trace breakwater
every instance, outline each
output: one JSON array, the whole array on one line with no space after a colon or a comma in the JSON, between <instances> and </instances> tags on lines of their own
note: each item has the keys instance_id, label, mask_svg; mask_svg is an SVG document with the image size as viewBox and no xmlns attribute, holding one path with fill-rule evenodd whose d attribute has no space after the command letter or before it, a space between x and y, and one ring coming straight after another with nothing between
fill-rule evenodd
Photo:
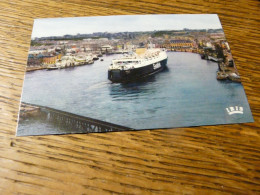
<instances>
[{"instance_id":1,"label":"breakwater","mask_svg":"<svg viewBox=\"0 0 260 195\"><path fill-rule=\"evenodd\" d=\"M23 102L21 106L19 119L19 123L22 125L24 123L28 123L28 121L34 122L41 122L52 126L60 130L53 134L61 134L70 132L81 133L91 133L96 132L94 133L103 132L120 131L131 130L130 128L94 119L59 110L55 109L49 107L26 103ZM35 130L35 132L31 132L31 135L36 135L46 134L43 128L42 131ZM18 136L27 135L26 131L18 131L17 134Z\"/></svg>"}]
</instances>

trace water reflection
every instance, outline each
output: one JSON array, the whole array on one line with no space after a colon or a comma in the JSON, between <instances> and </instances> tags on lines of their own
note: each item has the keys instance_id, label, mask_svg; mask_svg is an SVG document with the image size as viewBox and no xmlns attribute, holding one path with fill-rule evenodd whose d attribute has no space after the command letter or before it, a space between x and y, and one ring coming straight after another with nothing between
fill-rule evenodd
<instances>
[{"instance_id":1,"label":"water reflection","mask_svg":"<svg viewBox=\"0 0 260 195\"><path fill-rule=\"evenodd\" d=\"M126 83L112 83L109 86L110 93L109 93L112 98L120 101L139 98L140 95L144 96L148 94L152 94L156 92L157 88L159 87L157 81L158 83L158 76L164 74L165 74L170 71L169 70L167 66L166 67L163 71L154 75L150 75L150 76L133 81L130 81Z\"/></svg>"}]
</instances>

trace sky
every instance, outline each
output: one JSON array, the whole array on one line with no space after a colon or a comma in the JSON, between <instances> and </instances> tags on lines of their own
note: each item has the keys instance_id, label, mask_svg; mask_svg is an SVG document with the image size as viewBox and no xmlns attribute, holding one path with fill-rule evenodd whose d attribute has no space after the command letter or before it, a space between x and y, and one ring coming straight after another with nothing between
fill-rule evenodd
<instances>
[{"instance_id":1,"label":"sky","mask_svg":"<svg viewBox=\"0 0 260 195\"><path fill-rule=\"evenodd\" d=\"M35 19L32 34L32 38L38 37L57 36L61 36L66 34L75 35L79 33L82 34L87 34L97 32L126 32L143 31L166 30L182 30L183 28L196 29L215 29L222 28L221 24L217 15L215 14L173 14L171 15L132 15L110 16L85 17L63 18L57 18Z\"/></svg>"}]
</instances>

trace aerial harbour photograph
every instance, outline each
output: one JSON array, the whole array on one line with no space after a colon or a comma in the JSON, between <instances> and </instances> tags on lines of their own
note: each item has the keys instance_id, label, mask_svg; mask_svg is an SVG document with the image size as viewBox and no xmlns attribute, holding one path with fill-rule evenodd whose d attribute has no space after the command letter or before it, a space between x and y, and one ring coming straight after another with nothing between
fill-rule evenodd
<instances>
[{"instance_id":1,"label":"aerial harbour photograph","mask_svg":"<svg viewBox=\"0 0 260 195\"><path fill-rule=\"evenodd\" d=\"M127 131L159 129L170 129L176 127L183 127L254 122L241 79L231 53L231 49L227 41L219 19L216 14L168 14L166 15L134 15L58 18L35 19L31 39L22 94L17 132L17 136L82 133L98 133L118 131Z\"/></svg>"}]
</instances>

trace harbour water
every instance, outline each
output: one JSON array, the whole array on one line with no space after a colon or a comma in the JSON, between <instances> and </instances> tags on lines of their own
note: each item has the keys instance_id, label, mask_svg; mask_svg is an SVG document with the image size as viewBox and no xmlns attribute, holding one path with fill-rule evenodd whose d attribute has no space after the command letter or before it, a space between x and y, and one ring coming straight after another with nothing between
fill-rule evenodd
<instances>
[{"instance_id":1,"label":"harbour water","mask_svg":"<svg viewBox=\"0 0 260 195\"><path fill-rule=\"evenodd\" d=\"M217 64L214 62L202 60L198 54L177 52L168 52L168 62L166 70L141 81L125 84L121 84L111 83L107 78L107 71L112 59L118 58L121 54L112 55L103 57L104 61L97 61L93 64L79 67L51 71L41 70L33 72L28 72L25 79L22 100L24 102L46 106L60 110L124 126L135 129L149 129L193 126L223 124L253 122L252 116L242 84L228 81L218 81L216 78ZM48 134L57 132L62 133L63 130L42 121L24 122L20 123L18 129L23 134ZM243 107L243 114L228 115L226 108L231 106L236 106ZM67 131L63 133L70 133Z\"/></svg>"}]
</instances>

